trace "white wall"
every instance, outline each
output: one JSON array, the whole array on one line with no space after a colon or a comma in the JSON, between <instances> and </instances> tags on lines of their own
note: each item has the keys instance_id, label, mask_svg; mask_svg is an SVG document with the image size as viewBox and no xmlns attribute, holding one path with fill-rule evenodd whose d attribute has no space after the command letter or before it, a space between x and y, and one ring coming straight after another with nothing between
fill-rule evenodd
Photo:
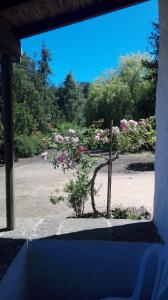
<instances>
[{"instance_id":1,"label":"white wall","mask_svg":"<svg viewBox=\"0 0 168 300\"><path fill-rule=\"evenodd\" d=\"M164 241L168 242L168 0L159 0L160 20L160 26L161 34L160 43L159 66L159 74L157 92L156 111L157 133L156 158L156 162L155 166L156 172L155 188L154 211L154 221L157 226L159 232Z\"/></svg>"}]
</instances>

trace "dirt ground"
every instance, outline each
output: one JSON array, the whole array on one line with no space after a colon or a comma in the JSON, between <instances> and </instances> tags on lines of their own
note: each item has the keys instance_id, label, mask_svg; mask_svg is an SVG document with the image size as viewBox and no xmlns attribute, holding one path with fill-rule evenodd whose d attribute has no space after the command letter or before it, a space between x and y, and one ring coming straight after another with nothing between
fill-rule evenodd
<instances>
[{"instance_id":1,"label":"dirt ground","mask_svg":"<svg viewBox=\"0 0 168 300\"><path fill-rule=\"evenodd\" d=\"M69 171L65 174L63 174L62 170L55 170L51 164L43 160L39 155L37 157L25 159L20 159L15 165L15 209L16 217L31 218L41 218L56 216L59 220L68 216L72 215L72 210L67 207L65 203L61 203L55 206L49 202L51 194L58 194L58 189L60 196L63 191L64 186L72 177L74 172ZM112 189L112 207L122 207L124 208L134 206L138 208L141 206L145 206L148 211L152 214L154 187L154 169L153 165L154 159L154 155L150 153L143 153L141 154L121 155L113 164ZM97 177L96 182L96 188L98 192L95 198L96 202L97 208L103 211L106 207L107 189L107 168L104 168ZM0 167L0 216L2 220L5 215L5 171L4 167ZM91 210L90 200L86 205L86 212L92 211Z\"/></svg>"},{"instance_id":2,"label":"dirt ground","mask_svg":"<svg viewBox=\"0 0 168 300\"><path fill-rule=\"evenodd\" d=\"M39 156L26 159L20 159L15 165L15 229L12 231L3 230L6 226L5 217L5 168L0 166L0 279L2 278L9 265L22 245L26 240L51 238L49 239L96 240L121 241L134 242L147 242L152 243L161 241L153 222L123 219L91 218L66 218L72 215L72 210L63 203L55 206L49 201L51 194L62 192L65 184L73 176L73 172L68 172L64 175L61 170L54 170L53 166ZM132 155L121 155L119 159L113 163L112 190L112 207L126 207L135 206L138 208L143 205L152 213L154 186L154 155L147 153ZM103 211L106 207L107 189L107 168L103 168L97 178L96 183L97 192L96 199L96 204L99 209ZM90 200L86 205L86 212L91 211Z\"/></svg>"}]
</instances>

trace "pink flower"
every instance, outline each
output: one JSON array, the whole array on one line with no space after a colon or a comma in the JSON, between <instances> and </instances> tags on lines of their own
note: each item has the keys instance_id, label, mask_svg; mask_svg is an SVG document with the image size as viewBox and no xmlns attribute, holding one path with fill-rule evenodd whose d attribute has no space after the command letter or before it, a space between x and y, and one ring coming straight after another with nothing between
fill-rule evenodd
<instances>
[{"instance_id":1,"label":"pink flower","mask_svg":"<svg viewBox=\"0 0 168 300\"><path fill-rule=\"evenodd\" d=\"M66 160L67 154L68 153L63 152L57 159L59 163L64 163L65 158Z\"/></svg>"},{"instance_id":2,"label":"pink flower","mask_svg":"<svg viewBox=\"0 0 168 300\"><path fill-rule=\"evenodd\" d=\"M63 142L64 138L60 135L55 135L54 140L56 143L60 143Z\"/></svg>"},{"instance_id":3,"label":"pink flower","mask_svg":"<svg viewBox=\"0 0 168 300\"><path fill-rule=\"evenodd\" d=\"M80 146L79 149L80 152L85 152L87 150L86 147Z\"/></svg>"},{"instance_id":4,"label":"pink flower","mask_svg":"<svg viewBox=\"0 0 168 300\"><path fill-rule=\"evenodd\" d=\"M134 127L138 126L138 122L133 120L129 120L128 123L130 125Z\"/></svg>"},{"instance_id":5,"label":"pink flower","mask_svg":"<svg viewBox=\"0 0 168 300\"><path fill-rule=\"evenodd\" d=\"M124 119L120 121L120 127L123 132L127 132L127 128L128 130L127 125L128 124L127 120Z\"/></svg>"}]
</instances>

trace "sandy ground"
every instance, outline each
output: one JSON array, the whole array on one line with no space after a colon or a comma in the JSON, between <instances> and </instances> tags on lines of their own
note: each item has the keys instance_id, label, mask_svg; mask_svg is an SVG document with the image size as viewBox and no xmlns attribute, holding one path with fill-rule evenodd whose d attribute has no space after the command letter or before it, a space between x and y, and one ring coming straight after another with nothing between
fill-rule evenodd
<instances>
[{"instance_id":1,"label":"sandy ground","mask_svg":"<svg viewBox=\"0 0 168 300\"><path fill-rule=\"evenodd\" d=\"M126 241L133 242L160 242L161 240L153 223L149 221L126 220L122 219L92 218L66 218L72 215L72 210L63 203L55 206L49 201L51 194L58 193L58 188L61 193L66 182L73 177L73 172L68 172L64 175L61 170L54 170L53 166L39 157L26 159L20 159L15 165L15 228L12 232L4 230L6 226L5 217L5 168L0 166L0 279L2 278L8 267L25 240L30 240L44 238L56 239L89 240ZM123 207L134 206L139 207L143 205L152 213L152 208L154 189L154 174L153 167L154 155L147 153L136 155L122 155L113 165L112 188L112 207ZM95 199L98 208L104 211L106 207L107 189L107 168L103 168L97 178L96 185L98 192ZM90 200L86 205L86 211L91 211Z\"/></svg>"},{"instance_id":2,"label":"sandy ground","mask_svg":"<svg viewBox=\"0 0 168 300\"><path fill-rule=\"evenodd\" d=\"M35 158L21 159L15 164L15 207L16 217L30 218L42 217L42 218L55 216L59 219L72 215L72 210L67 207L65 203L61 203L55 206L49 202L51 194L58 194L58 189L61 195L64 186L73 175L72 171L68 172L64 175L61 170L55 170L51 164L41 159L41 157L33 157ZM129 155L121 155L119 159L113 163L112 190L112 207L122 207L124 208L132 206L138 207L145 206L148 211L152 213L154 189L154 175L153 166L154 156L149 153L141 153L143 154ZM104 168L97 177L96 182L96 188L98 192L95 198L97 207L98 208L103 211L106 207L107 189L107 168ZM4 167L0 167L0 216L2 220L5 215L5 171ZM91 211L90 201L88 201L86 205L86 212Z\"/></svg>"}]
</instances>

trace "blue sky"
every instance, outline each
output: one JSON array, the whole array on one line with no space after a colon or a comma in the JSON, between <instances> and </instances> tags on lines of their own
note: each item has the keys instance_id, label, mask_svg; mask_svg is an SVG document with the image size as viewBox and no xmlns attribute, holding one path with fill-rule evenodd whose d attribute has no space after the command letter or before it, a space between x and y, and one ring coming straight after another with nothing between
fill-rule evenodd
<instances>
[{"instance_id":1,"label":"blue sky","mask_svg":"<svg viewBox=\"0 0 168 300\"><path fill-rule=\"evenodd\" d=\"M148 2L115 12L98 17L69 26L45 33L29 38L22 40L22 50L32 57L35 52L39 56L40 49L43 42L50 51L52 56L51 68L52 68L54 74L51 78L51 81L58 84L65 79L66 74L71 70L76 81L87 81L92 82L103 72L109 69L117 67L119 57L133 52L146 52L147 40L152 28L151 22L158 20L158 0L151 0Z\"/></svg>"}]
</instances>

